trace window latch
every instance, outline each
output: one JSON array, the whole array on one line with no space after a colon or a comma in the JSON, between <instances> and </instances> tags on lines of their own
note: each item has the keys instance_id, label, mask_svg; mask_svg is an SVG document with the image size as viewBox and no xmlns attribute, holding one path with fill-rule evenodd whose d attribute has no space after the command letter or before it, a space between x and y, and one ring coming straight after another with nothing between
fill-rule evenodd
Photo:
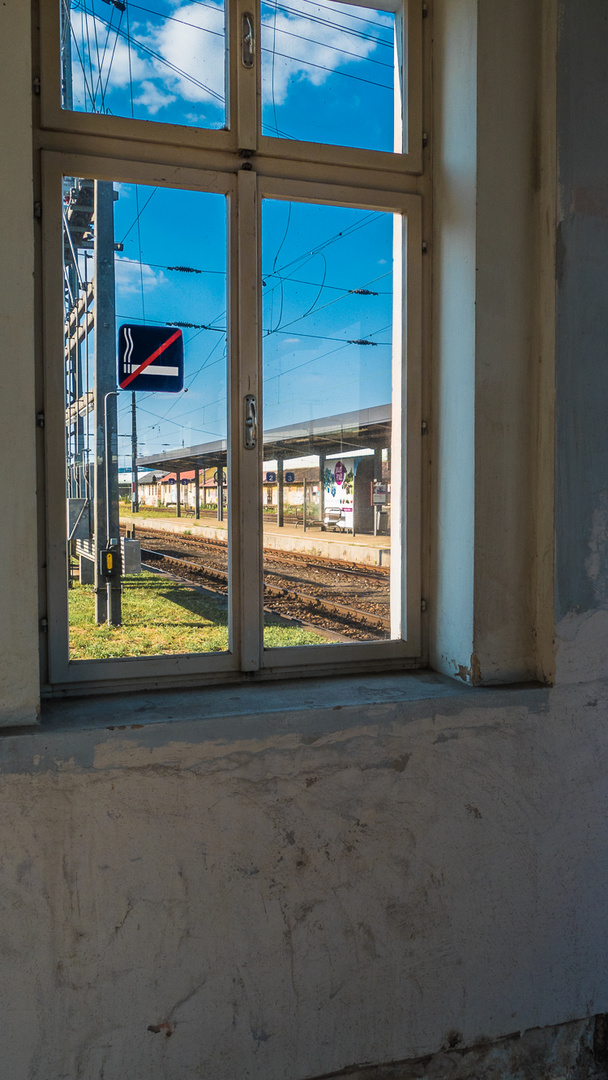
<instances>
[{"instance_id":1,"label":"window latch","mask_svg":"<svg viewBox=\"0 0 608 1080\"><path fill-rule=\"evenodd\" d=\"M242 63L245 68L250 69L254 66L255 49L254 26L253 16L249 13L245 12L242 17Z\"/></svg>"},{"instance_id":2,"label":"window latch","mask_svg":"<svg viewBox=\"0 0 608 1080\"><path fill-rule=\"evenodd\" d=\"M253 395L246 395L244 399L245 412L244 419L244 442L245 448L252 449L256 447L257 433L257 413L256 400Z\"/></svg>"}]
</instances>

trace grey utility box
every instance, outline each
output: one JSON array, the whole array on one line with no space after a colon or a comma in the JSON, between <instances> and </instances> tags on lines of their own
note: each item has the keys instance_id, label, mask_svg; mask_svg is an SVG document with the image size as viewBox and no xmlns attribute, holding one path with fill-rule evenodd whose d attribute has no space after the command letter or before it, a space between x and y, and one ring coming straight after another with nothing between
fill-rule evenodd
<instances>
[{"instance_id":1,"label":"grey utility box","mask_svg":"<svg viewBox=\"0 0 608 1080\"><path fill-rule=\"evenodd\" d=\"M69 498L67 501L67 518L68 538L71 540L88 540L91 535L89 504L88 500L80 498Z\"/></svg>"},{"instance_id":2,"label":"grey utility box","mask_svg":"<svg viewBox=\"0 0 608 1080\"><path fill-rule=\"evenodd\" d=\"M123 575L135 574L141 572L141 548L140 541L136 539L127 539L122 536L121 541L122 571Z\"/></svg>"}]
</instances>

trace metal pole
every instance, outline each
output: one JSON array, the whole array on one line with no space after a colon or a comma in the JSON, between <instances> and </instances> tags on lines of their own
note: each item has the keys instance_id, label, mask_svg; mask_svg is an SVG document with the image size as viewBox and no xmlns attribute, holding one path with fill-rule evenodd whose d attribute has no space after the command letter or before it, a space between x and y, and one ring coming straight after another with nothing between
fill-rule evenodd
<instances>
[{"instance_id":1,"label":"metal pole","mask_svg":"<svg viewBox=\"0 0 608 1080\"><path fill-rule=\"evenodd\" d=\"M176 470L176 517L181 517L181 472Z\"/></svg>"},{"instance_id":2,"label":"metal pole","mask_svg":"<svg viewBox=\"0 0 608 1080\"><path fill-rule=\"evenodd\" d=\"M136 394L132 390L131 403L132 430L131 434L132 452L132 512L136 514L139 510L138 475L137 468L137 428L136 405Z\"/></svg>"},{"instance_id":3,"label":"metal pole","mask_svg":"<svg viewBox=\"0 0 608 1080\"><path fill-rule=\"evenodd\" d=\"M303 486L303 532L306 533L307 521L307 481L304 477Z\"/></svg>"},{"instance_id":4,"label":"metal pole","mask_svg":"<svg viewBox=\"0 0 608 1080\"><path fill-rule=\"evenodd\" d=\"M114 541L119 545L119 531L117 527L113 534L111 529L115 523L112 519L111 504L111 474L115 471L110 469L111 450L110 445L110 428L108 420L108 399L118 397L118 391L110 391L104 395L104 436L105 444L104 448L105 480L106 526L107 543ZM121 625L121 589L120 578L117 585L115 580L106 582L106 594L107 624L112 625ZM118 463L116 457L116 481Z\"/></svg>"},{"instance_id":5,"label":"metal pole","mask_svg":"<svg viewBox=\"0 0 608 1080\"><path fill-rule=\"evenodd\" d=\"M107 605L111 590L103 588L104 583L99 574L99 552L106 547L110 539L119 539L118 467L115 338L115 272L114 265L113 186L111 182L94 181L94 269L95 385L94 412L95 442L94 475L95 591L95 617L98 624L111 620L114 625L120 624L120 579L112 588L111 605Z\"/></svg>"},{"instance_id":6,"label":"metal pole","mask_svg":"<svg viewBox=\"0 0 608 1080\"><path fill-rule=\"evenodd\" d=\"M278 500L277 515L277 523L279 527L283 527L284 523L284 473L283 458L277 458L277 496Z\"/></svg>"},{"instance_id":7,"label":"metal pole","mask_svg":"<svg viewBox=\"0 0 608 1080\"><path fill-rule=\"evenodd\" d=\"M217 519L219 522L223 521L223 465L218 464L217 471L218 482L217 483Z\"/></svg>"},{"instance_id":8,"label":"metal pole","mask_svg":"<svg viewBox=\"0 0 608 1080\"><path fill-rule=\"evenodd\" d=\"M319 456L319 517L322 524L324 517L325 491L325 464L326 462L325 455L320 453Z\"/></svg>"},{"instance_id":9,"label":"metal pole","mask_svg":"<svg viewBox=\"0 0 608 1080\"><path fill-rule=\"evenodd\" d=\"M195 467L195 518L198 519L200 518L200 492L199 488L200 478L200 471L199 467Z\"/></svg>"},{"instance_id":10,"label":"metal pole","mask_svg":"<svg viewBox=\"0 0 608 1080\"><path fill-rule=\"evenodd\" d=\"M72 110L73 106L72 72L71 55L71 14L68 0L63 0L61 7L61 33L62 87L62 103L65 109Z\"/></svg>"}]
</instances>

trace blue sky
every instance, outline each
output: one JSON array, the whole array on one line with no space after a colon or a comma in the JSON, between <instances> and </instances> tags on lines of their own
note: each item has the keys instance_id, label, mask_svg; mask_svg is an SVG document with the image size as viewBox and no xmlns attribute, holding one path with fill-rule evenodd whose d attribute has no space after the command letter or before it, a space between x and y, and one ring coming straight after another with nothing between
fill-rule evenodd
<instances>
[{"instance_id":1,"label":"blue sky","mask_svg":"<svg viewBox=\"0 0 608 1080\"><path fill-rule=\"evenodd\" d=\"M392 295L392 215L360 210L267 200L262 211L263 340L265 428L380 404L390 401ZM115 213L115 238L125 246L116 256L116 322L191 323L196 327L184 328L186 394L137 394L140 454L219 439L226 434L226 209L223 195L119 184ZM289 0L285 6L265 4L262 9L263 121L268 129L299 137L392 149L393 116L392 92L372 84L392 82L392 16L342 4L314 4L307 0ZM72 43L74 106L143 118L218 127L223 125L223 11L218 4L150 0L150 8L131 4L123 14L99 0L74 6ZM119 399L122 466L129 451L130 393ZM181 265L199 273L169 269Z\"/></svg>"},{"instance_id":2,"label":"blue sky","mask_svg":"<svg viewBox=\"0 0 608 1080\"><path fill-rule=\"evenodd\" d=\"M225 106L225 6L215 0L127 0L122 11L115 6L121 0L79 0L71 3L70 63L67 81L71 83L74 109L211 128L221 128L229 124ZM317 3L312 0L265 0L261 7L261 47L262 125L264 134L392 151L393 147L393 14L341 3Z\"/></svg>"}]
</instances>

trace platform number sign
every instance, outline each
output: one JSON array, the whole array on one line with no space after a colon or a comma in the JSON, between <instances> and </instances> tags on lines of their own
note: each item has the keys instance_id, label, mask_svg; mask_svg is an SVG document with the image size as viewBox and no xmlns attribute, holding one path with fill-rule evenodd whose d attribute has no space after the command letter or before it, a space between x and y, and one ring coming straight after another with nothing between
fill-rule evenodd
<instances>
[{"instance_id":1,"label":"platform number sign","mask_svg":"<svg viewBox=\"0 0 608 1080\"><path fill-rule=\"evenodd\" d=\"M118 340L118 382L121 389L136 391L176 393L183 389L184 373L184 355L182 330L168 326L149 326L133 324L124 324L119 327Z\"/></svg>"}]
</instances>

